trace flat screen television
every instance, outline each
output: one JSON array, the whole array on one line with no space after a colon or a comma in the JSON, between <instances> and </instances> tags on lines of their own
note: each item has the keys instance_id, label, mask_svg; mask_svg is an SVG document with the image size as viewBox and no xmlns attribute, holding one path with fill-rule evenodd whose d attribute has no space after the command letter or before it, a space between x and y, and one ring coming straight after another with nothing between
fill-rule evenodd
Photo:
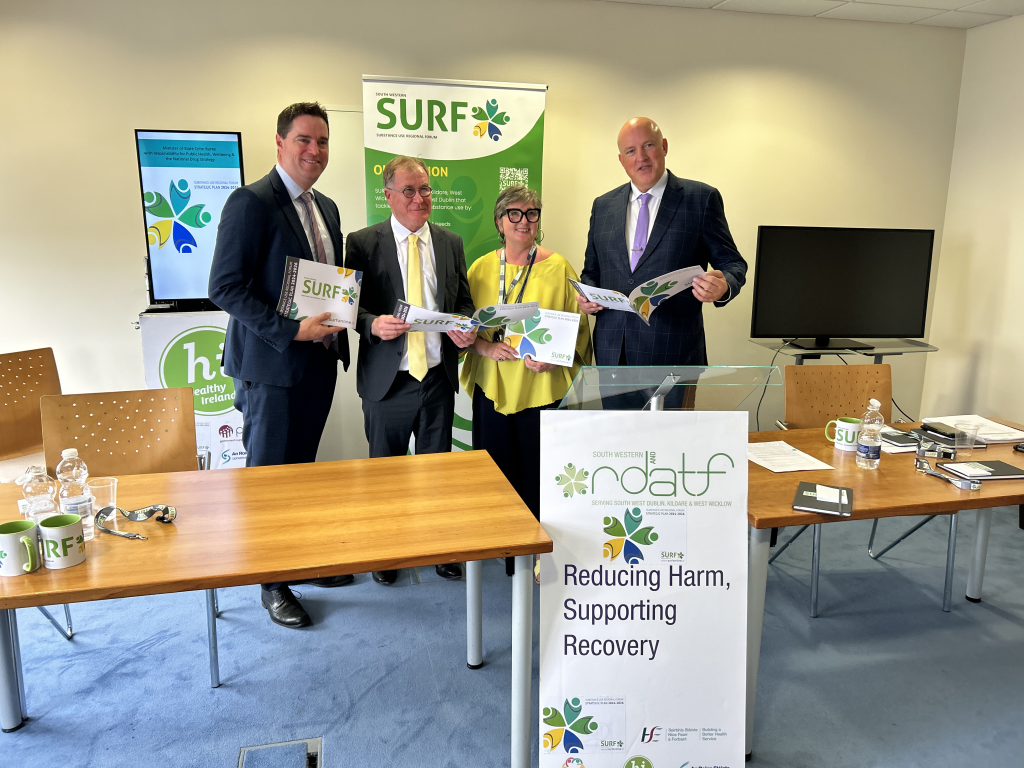
<instances>
[{"instance_id":1,"label":"flat screen television","mask_svg":"<svg viewBox=\"0 0 1024 768\"><path fill-rule=\"evenodd\" d=\"M872 345L855 342L851 339L920 338L924 335L935 230L760 226L758 232L751 324L751 338L782 338L795 347L814 349L870 349Z\"/></svg>"},{"instance_id":2,"label":"flat screen television","mask_svg":"<svg viewBox=\"0 0 1024 768\"><path fill-rule=\"evenodd\" d=\"M229 194L244 183L240 132L216 132L135 130L147 251L147 273L150 304L182 311L216 309L208 297L208 282L221 211Z\"/></svg>"}]
</instances>

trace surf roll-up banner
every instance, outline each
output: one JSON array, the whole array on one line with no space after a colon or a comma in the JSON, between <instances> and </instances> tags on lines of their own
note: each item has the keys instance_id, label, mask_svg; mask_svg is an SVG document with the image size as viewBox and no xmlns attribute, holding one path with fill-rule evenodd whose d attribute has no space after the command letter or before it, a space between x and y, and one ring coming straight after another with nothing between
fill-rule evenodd
<instances>
[{"instance_id":1,"label":"surf roll-up banner","mask_svg":"<svg viewBox=\"0 0 1024 768\"><path fill-rule=\"evenodd\" d=\"M389 218L391 214L383 192L382 171L387 162L398 154L421 158L428 168L433 193L431 223L448 228L463 238L468 267L476 259L501 245L493 222L494 203L501 189L520 183L541 193L544 119L546 85L510 83L363 76L363 100L367 225L371 225Z\"/></svg>"}]
</instances>

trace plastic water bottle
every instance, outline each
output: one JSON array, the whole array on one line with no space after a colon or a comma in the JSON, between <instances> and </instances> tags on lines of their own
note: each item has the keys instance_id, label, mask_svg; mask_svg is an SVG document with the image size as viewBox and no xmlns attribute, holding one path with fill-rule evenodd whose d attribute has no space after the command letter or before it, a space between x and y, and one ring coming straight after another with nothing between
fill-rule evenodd
<instances>
[{"instance_id":1,"label":"plastic water bottle","mask_svg":"<svg viewBox=\"0 0 1024 768\"><path fill-rule=\"evenodd\" d=\"M856 460L858 467L866 469L875 469L879 466L881 451L881 439L880 434L884 424L884 419L880 412L881 403L873 398L869 400L868 411L862 416L862 428L858 440Z\"/></svg>"},{"instance_id":2,"label":"plastic water bottle","mask_svg":"<svg viewBox=\"0 0 1024 768\"><path fill-rule=\"evenodd\" d=\"M57 487L56 481L47 474L44 467L36 466L31 466L15 482L22 486L23 495L26 502L25 514L27 519L31 519L37 523L43 519L58 514L56 507Z\"/></svg>"},{"instance_id":3,"label":"plastic water bottle","mask_svg":"<svg viewBox=\"0 0 1024 768\"><path fill-rule=\"evenodd\" d=\"M59 493L60 509L62 514L76 514L82 518L84 539L91 540L94 534L94 516L92 498L87 489L88 471L86 464L78 455L77 449L71 448L62 451L62 459L56 467L57 477L61 484Z\"/></svg>"}]
</instances>

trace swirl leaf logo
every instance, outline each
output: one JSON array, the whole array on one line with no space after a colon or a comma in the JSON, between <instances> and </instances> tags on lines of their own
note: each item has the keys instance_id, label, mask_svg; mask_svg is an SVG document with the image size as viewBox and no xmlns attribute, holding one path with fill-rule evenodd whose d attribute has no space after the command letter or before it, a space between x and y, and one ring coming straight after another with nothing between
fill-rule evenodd
<instances>
[{"instance_id":1,"label":"swirl leaf logo","mask_svg":"<svg viewBox=\"0 0 1024 768\"><path fill-rule=\"evenodd\" d=\"M537 327L540 325L542 316L540 310L531 318L515 322L508 326L508 334L506 342L522 356L529 355L536 356L536 347L551 342L553 337L550 333L550 329Z\"/></svg>"},{"instance_id":2,"label":"swirl leaf logo","mask_svg":"<svg viewBox=\"0 0 1024 768\"><path fill-rule=\"evenodd\" d=\"M7 553L1 549L0 550L0 560L1 560L7 557Z\"/></svg>"},{"instance_id":3,"label":"swirl leaf logo","mask_svg":"<svg viewBox=\"0 0 1024 768\"><path fill-rule=\"evenodd\" d=\"M502 134L499 127L508 123L510 119L505 112L498 112L498 103L496 99L490 99L486 103L484 108L478 107L473 107L473 119L480 121L474 126L473 135L482 138L486 136L497 142Z\"/></svg>"},{"instance_id":4,"label":"swirl leaf logo","mask_svg":"<svg viewBox=\"0 0 1024 768\"><path fill-rule=\"evenodd\" d=\"M583 495L587 494L586 480L589 476L589 472L581 468L576 469L572 463L568 463L564 468L563 473L556 476L556 480L562 487L564 498L570 498L576 493Z\"/></svg>"},{"instance_id":5,"label":"swirl leaf logo","mask_svg":"<svg viewBox=\"0 0 1024 768\"><path fill-rule=\"evenodd\" d=\"M586 735L594 733L598 728L598 723L594 721L592 716L581 717L582 707L579 698L574 698L570 701L568 697L564 702L562 711L551 707L545 707L542 714L544 723L554 727L544 734L542 740L543 746L549 753L553 751L561 744L565 752L570 754L582 752L584 748L582 742L577 734Z\"/></svg>"},{"instance_id":6,"label":"swirl leaf logo","mask_svg":"<svg viewBox=\"0 0 1024 768\"><path fill-rule=\"evenodd\" d=\"M498 315L496 307L492 305L480 309L478 313L478 321L481 327L490 328L497 327L509 323L509 318Z\"/></svg>"},{"instance_id":7,"label":"swirl leaf logo","mask_svg":"<svg viewBox=\"0 0 1024 768\"><path fill-rule=\"evenodd\" d=\"M614 537L605 543L603 549L603 557L608 557L613 561L622 553L626 563L637 564L645 559L638 545L650 545L658 540L659 535L653 531L653 526L640 527L643 519L640 508L626 509L622 522L617 518L609 516L604 517L604 532Z\"/></svg>"},{"instance_id":8,"label":"swirl leaf logo","mask_svg":"<svg viewBox=\"0 0 1024 768\"><path fill-rule=\"evenodd\" d=\"M347 288L342 290L340 294L341 298L351 305L355 304L355 301L357 296L357 292L355 288Z\"/></svg>"},{"instance_id":9,"label":"swirl leaf logo","mask_svg":"<svg viewBox=\"0 0 1024 768\"><path fill-rule=\"evenodd\" d=\"M161 250L170 239L178 252L184 254L194 253L198 244L189 229L202 229L212 221L212 214L203 210L206 204L189 205L191 194L188 182L183 179L176 182L170 182L167 199L157 191L144 191L143 200L146 213L158 220L147 226L147 234L149 245L157 245Z\"/></svg>"},{"instance_id":10,"label":"swirl leaf logo","mask_svg":"<svg viewBox=\"0 0 1024 768\"><path fill-rule=\"evenodd\" d=\"M669 297L664 294L676 285L678 281L668 281L659 284L658 280L653 280L640 287L641 294L633 300L633 307L645 320L649 318L652 311L665 299Z\"/></svg>"}]
</instances>

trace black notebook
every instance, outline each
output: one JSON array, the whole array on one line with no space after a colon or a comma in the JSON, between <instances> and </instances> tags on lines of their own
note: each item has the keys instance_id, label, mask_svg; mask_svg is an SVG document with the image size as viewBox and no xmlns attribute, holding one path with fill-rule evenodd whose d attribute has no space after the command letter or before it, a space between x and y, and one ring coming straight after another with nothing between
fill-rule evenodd
<instances>
[{"instance_id":1,"label":"black notebook","mask_svg":"<svg viewBox=\"0 0 1024 768\"><path fill-rule=\"evenodd\" d=\"M991 461L961 462L953 462L937 463L938 467L952 474L962 477L981 481L995 479L1024 479L1024 469L996 460Z\"/></svg>"},{"instance_id":2,"label":"black notebook","mask_svg":"<svg viewBox=\"0 0 1024 768\"><path fill-rule=\"evenodd\" d=\"M793 503L793 510L847 517L851 515L853 498L852 489L848 488L830 486L807 482L800 482Z\"/></svg>"}]
</instances>

